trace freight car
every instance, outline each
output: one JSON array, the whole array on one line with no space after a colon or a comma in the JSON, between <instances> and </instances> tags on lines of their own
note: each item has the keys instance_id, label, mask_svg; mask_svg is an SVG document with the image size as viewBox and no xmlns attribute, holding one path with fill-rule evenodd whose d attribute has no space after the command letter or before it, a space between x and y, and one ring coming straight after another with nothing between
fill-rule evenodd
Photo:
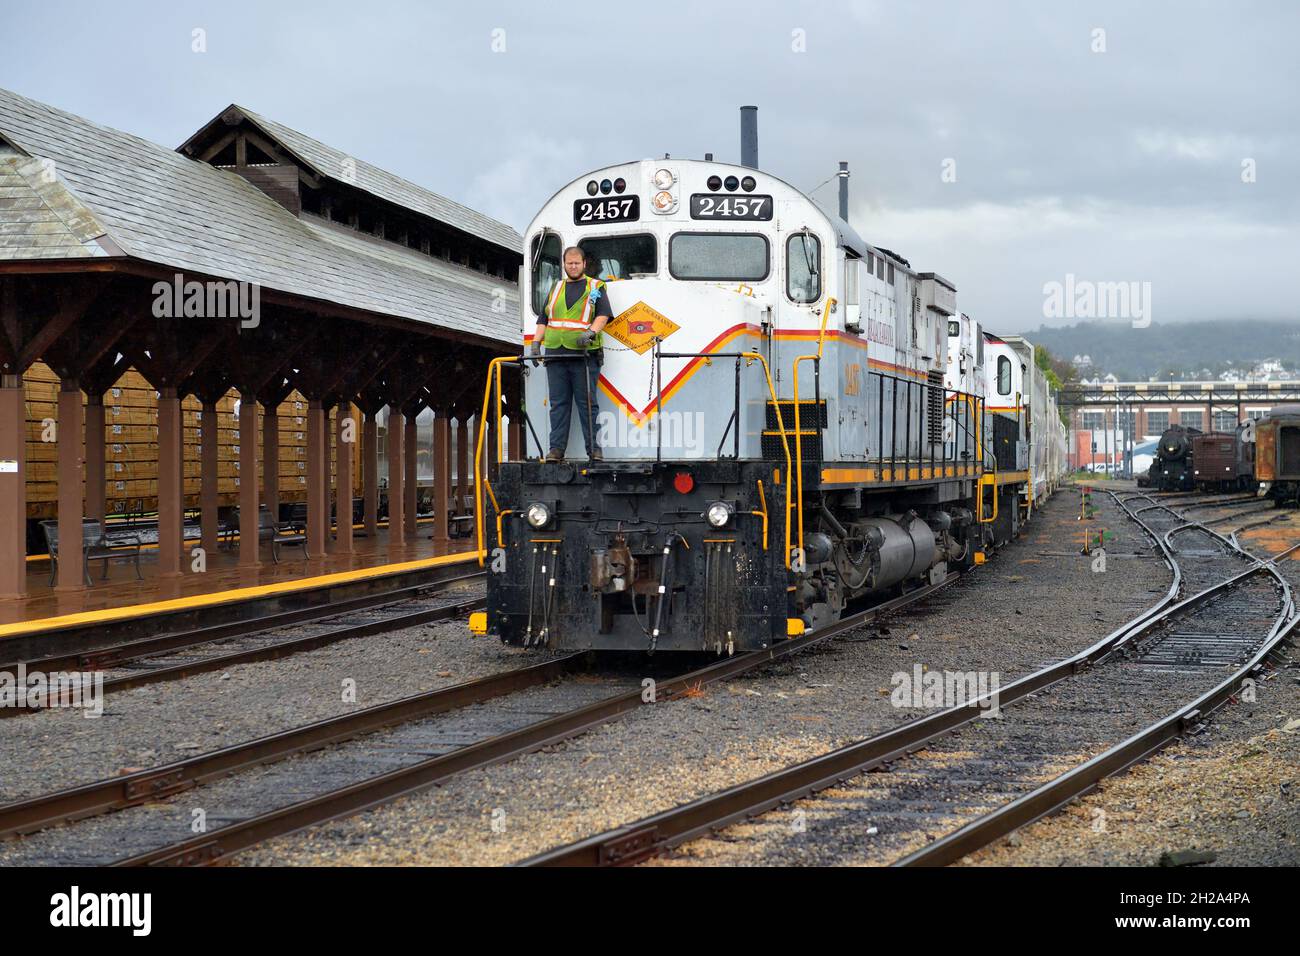
<instances>
[{"instance_id":1,"label":"freight car","mask_svg":"<svg viewBox=\"0 0 1300 956\"><path fill-rule=\"evenodd\" d=\"M157 393L139 372L129 368L103 396L105 431L105 508L107 516L136 517L157 511ZM58 376L47 366L37 361L23 376L27 417L27 510L29 547L43 551L44 545L37 523L57 516L57 431L50 426L57 421ZM306 501L306 400L294 391L279 405L279 500L285 505ZM217 402L219 507L237 507L239 491L238 428L239 403L232 392ZM183 469L185 501L190 508L198 505L200 488L201 402L191 395L182 403L182 420L185 433ZM353 474L357 476L354 497L361 495L361 469L354 464ZM352 455L359 455L359 443L352 444Z\"/></svg>"},{"instance_id":2,"label":"freight car","mask_svg":"<svg viewBox=\"0 0 1300 956\"><path fill-rule=\"evenodd\" d=\"M1242 439L1252 427L1250 423L1242 423L1232 432L1216 432L1194 435L1191 440L1190 461L1194 486L1204 491L1245 490L1254 486L1255 443Z\"/></svg>"}]
</instances>

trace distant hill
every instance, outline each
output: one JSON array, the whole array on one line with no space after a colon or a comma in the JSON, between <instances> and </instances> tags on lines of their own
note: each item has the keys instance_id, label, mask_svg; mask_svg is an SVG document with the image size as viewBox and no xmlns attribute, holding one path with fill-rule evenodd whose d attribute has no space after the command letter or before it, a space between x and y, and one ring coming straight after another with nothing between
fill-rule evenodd
<instances>
[{"instance_id":1,"label":"distant hill","mask_svg":"<svg viewBox=\"0 0 1300 956\"><path fill-rule=\"evenodd\" d=\"M1293 322L1232 319L1210 322L1166 324L1153 323L1147 328L1133 328L1129 322L1082 322L1068 327L1042 327L1025 335L1033 344L1045 346L1056 358L1071 362L1075 356L1090 356L1093 365L1078 368L1079 376L1090 378L1109 373L1126 382L1168 378L1171 374L1179 378L1218 377L1220 373L1233 370L1245 373L1264 361L1275 360L1289 370L1300 370L1300 319Z\"/></svg>"}]
</instances>

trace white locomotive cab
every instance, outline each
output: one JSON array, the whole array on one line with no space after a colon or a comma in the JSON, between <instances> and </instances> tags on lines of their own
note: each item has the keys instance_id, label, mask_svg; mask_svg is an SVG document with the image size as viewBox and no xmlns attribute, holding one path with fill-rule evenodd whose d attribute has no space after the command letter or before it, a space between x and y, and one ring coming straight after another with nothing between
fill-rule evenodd
<instances>
[{"instance_id":1,"label":"white locomotive cab","mask_svg":"<svg viewBox=\"0 0 1300 956\"><path fill-rule=\"evenodd\" d=\"M691 160L647 160L610 166L574 180L553 195L526 229L522 333L527 348L554 283L560 279L562 250L577 245L588 254L589 274L605 281L613 318L606 327L595 422L605 457L686 460L760 456L770 384L762 362L735 357L746 352L761 354L784 398L789 394L793 355L814 350L827 299L842 297L839 278L843 261L835 230L824 213L791 186L763 171L720 163ZM549 431L545 372L526 363L525 401L531 427L525 431L530 456L544 453ZM581 431L575 421L570 430L566 458L583 458ZM842 309L828 315L828 332L842 332ZM835 377L830 363L823 363L822 384Z\"/></svg>"}]
</instances>

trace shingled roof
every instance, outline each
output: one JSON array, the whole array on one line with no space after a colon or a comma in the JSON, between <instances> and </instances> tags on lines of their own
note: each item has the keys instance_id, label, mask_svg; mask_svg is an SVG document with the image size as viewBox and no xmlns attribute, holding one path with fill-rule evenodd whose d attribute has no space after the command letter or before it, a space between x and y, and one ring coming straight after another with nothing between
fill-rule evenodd
<instances>
[{"instance_id":1,"label":"shingled roof","mask_svg":"<svg viewBox=\"0 0 1300 956\"><path fill-rule=\"evenodd\" d=\"M206 129L223 120L232 110L243 116L291 153L301 163L316 174L346 183L380 198L428 216L467 233L514 250L522 249L522 236L513 228L454 201L416 185L389 172L318 141L309 136L237 104L233 104L178 149L184 150L193 141L202 136Z\"/></svg>"},{"instance_id":2,"label":"shingled roof","mask_svg":"<svg viewBox=\"0 0 1300 956\"><path fill-rule=\"evenodd\" d=\"M121 253L153 264L252 283L305 298L329 302L513 344L518 342L517 286L438 259L347 236L325 224L298 218L239 175L187 157L174 150L0 89L0 135L28 156L0 153L6 185L0 185L0 260L65 258ZM27 235L36 220L57 239L43 246L26 241L5 242L9 236ZM523 244L512 228L496 223L494 240L517 249ZM420 212L436 216L426 192ZM67 247L70 235L84 248L79 254ZM475 213L480 231L493 221ZM75 219L80 231L58 227ZM396 192L388 200L404 204Z\"/></svg>"}]
</instances>

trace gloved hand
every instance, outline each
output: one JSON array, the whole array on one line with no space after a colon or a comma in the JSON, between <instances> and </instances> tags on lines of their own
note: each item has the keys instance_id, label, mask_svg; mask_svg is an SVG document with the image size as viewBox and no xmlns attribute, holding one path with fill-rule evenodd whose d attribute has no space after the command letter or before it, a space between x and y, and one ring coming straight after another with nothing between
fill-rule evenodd
<instances>
[{"instance_id":1,"label":"gloved hand","mask_svg":"<svg viewBox=\"0 0 1300 956\"><path fill-rule=\"evenodd\" d=\"M576 340L578 348L583 349L589 348L596 335L593 331L588 330L579 334Z\"/></svg>"},{"instance_id":2,"label":"gloved hand","mask_svg":"<svg viewBox=\"0 0 1300 956\"><path fill-rule=\"evenodd\" d=\"M540 357L542 354L542 343L540 339L534 339L531 344L530 350L533 357Z\"/></svg>"}]
</instances>

